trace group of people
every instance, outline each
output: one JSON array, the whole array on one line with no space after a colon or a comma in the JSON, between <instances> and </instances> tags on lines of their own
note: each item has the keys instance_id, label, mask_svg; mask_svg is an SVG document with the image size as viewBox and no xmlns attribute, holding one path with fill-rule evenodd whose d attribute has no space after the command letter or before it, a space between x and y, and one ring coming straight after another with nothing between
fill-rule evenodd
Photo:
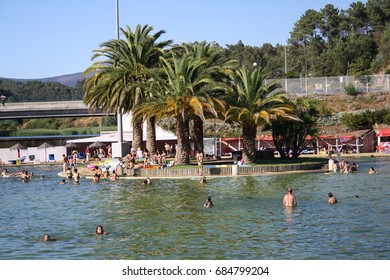
<instances>
[{"instance_id":1,"label":"group of people","mask_svg":"<svg viewBox=\"0 0 390 280\"><path fill-rule=\"evenodd\" d=\"M148 149L142 151L139 147L136 151L133 147L129 153L124 158L124 168L128 169L149 168L153 165L153 166L157 166L161 169L170 166L174 165L171 163L167 163L167 154L164 150L163 152L156 151L156 153L151 154Z\"/></svg>"},{"instance_id":2,"label":"group of people","mask_svg":"<svg viewBox=\"0 0 390 280\"><path fill-rule=\"evenodd\" d=\"M71 156L67 157L64 153L62 156L62 161L61 161L63 169L63 173L67 173L67 171L70 167L70 170L73 170L77 168L77 151L74 151Z\"/></svg>"},{"instance_id":3,"label":"group of people","mask_svg":"<svg viewBox=\"0 0 390 280\"><path fill-rule=\"evenodd\" d=\"M346 173L354 172L358 171L358 166L355 162L351 164L343 159L339 162L336 160L334 161L333 166L333 172L337 172Z\"/></svg>"},{"instance_id":4,"label":"group of people","mask_svg":"<svg viewBox=\"0 0 390 280\"><path fill-rule=\"evenodd\" d=\"M105 230L104 232L103 226L99 225L97 225L94 233L95 235L99 235L99 236L103 235L107 235L108 234ZM43 238L43 241L55 241L55 239L52 239L49 234L45 234Z\"/></svg>"},{"instance_id":5,"label":"group of people","mask_svg":"<svg viewBox=\"0 0 390 280\"><path fill-rule=\"evenodd\" d=\"M24 183L25 182L26 182L33 179L34 175L33 172L29 172L26 170L22 170L18 172L14 173L10 173L7 168L4 168L4 169L1 174L1 177L5 178L12 177L20 177Z\"/></svg>"},{"instance_id":6,"label":"group of people","mask_svg":"<svg viewBox=\"0 0 390 280\"><path fill-rule=\"evenodd\" d=\"M119 179L119 175L117 174L115 170L110 171L108 167L103 171L102 170L100 167L96 167L95 170L96 171L92 179L92 183L98 183L100 180L100 178L110 179L112 181L116 181Z\"/></svg>"}]
</instances>

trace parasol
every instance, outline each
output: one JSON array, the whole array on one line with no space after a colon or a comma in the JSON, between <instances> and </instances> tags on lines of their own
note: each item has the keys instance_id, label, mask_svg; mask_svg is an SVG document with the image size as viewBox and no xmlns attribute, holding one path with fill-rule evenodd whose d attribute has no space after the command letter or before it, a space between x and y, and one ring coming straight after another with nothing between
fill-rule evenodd
<instances>
[{"instance_id":1,"label":"parasol","mask_svg":"<svg viewBox=\"0 0 390 280\"><path fill-rule=\"evenodd\" d=\"M73 148L80 147L78 145L72 142L68 143L64 146L66 147L69 148Z\"/></svg>"},{"instance_id":2,"label":"parasol","mask_svg":"<svg viewBox=\"0 0 390 280\"><path fill-rule=\"evenodd\" d=\"M89 145L89 148L99 148L104 147L107 145L98 141L95 142Z\"/></svg>"},{"instance_id":3,"label":"parasol","mask_svg":"<svg viewBox=\"0 0 390 280\"><path fill-rule=\"evenodd\" d=\"M19 143L16 144L11 147L10 146L10 150L17 150L18 154L18 158L17 156L18 160L20 157L20 150L23 149L27 149L26 147Z\"/></svg>"},{"instance_id":4,"label":"parasol","mask_svg":"<svg viewBox=\"0 0 390 280\"><path fill-rule=\"evenodd\" d=\"M49 143L45 142L43 143L39 146L38 145L38 149L45 149L45 161L46 159L46 148L53 147L55 146Z\"/></svg>"}]
</instances>

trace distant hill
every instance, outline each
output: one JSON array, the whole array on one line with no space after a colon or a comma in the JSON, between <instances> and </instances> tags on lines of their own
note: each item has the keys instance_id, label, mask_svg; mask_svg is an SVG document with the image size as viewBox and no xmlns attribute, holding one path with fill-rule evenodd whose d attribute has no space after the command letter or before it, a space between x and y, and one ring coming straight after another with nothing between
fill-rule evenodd
<instances>
[{"instance_id":1,"label":"distant hill","mask_svg":"<svg viewBox=\"0 0 390 280\"><path fill-rule=\"evenodd\" d=\"M53 77L44 78L38 79L21 79L3 78L5 79L23 82L31 81L34 80L44 82L57 82L64 85L72 87L74 87L78 81L83 79L83 73L81 72L78 73L70 74Z\"/></svg>"},{"instance_id":2,"label":"distant hill","mask_svg":"<svg viewBox=\"0 0 390 280\"><path fill-rule=\"evenodd\" d=\"M78 81L83 79L83 74L84 73L80 72L78 73L77 73L65 75L54 77L52 77L40 79L39 80L43 82L56 82L69 86L74 87Z\"/></svg>"}]
</instances>

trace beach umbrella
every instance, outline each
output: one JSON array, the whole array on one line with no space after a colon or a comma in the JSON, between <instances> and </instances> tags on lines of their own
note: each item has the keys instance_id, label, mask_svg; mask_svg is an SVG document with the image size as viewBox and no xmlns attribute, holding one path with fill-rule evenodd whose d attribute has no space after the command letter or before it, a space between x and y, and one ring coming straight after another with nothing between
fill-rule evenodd
<instances>
[{"instance_id":1,"label":"beach umbrella","mask_svg":"<svg viewBox=\"0 0 390 280\"><path fill-rule=\"evenodd\" d=\"M18 154L18 157L16 158L20 158L20 150L22 149L26 149L28 148L19 143L16 144L10 147L10 150L17 150Z\"/></svg>"},{"instance_id":2,"label":"beach umbrella","mask_svg":"<svg viewBox=\"0 0 390 280\"><path fill-rule=\"evenodd\" d=\"M73 148L80 147L78 145L72 142L68 143L64 146L66 147L69 148Z\"/></svg>"},{"instance_id":3,"label":"beach umbrella","mask_svg":"<svg viewBox=\"0 0 390 280\"><path fill-rule=\"evenodd\" d=\"M54 147L55 146L49 143L46 142L42 143L39 147L38 145L38 149L45 149L45 162L46 160L46 149L50 147Z\"/></svg>"},{"instance_id":4,"label":"beach umbrella","mask_svg":"<svg viewBox=\"0 0 390 280\"><path fill-rule=\"evenodd\" d=\"M107 145L98 141L95 142L89 145L89 148L99 148L104 147Z\"/></svg>"}]
</instances>

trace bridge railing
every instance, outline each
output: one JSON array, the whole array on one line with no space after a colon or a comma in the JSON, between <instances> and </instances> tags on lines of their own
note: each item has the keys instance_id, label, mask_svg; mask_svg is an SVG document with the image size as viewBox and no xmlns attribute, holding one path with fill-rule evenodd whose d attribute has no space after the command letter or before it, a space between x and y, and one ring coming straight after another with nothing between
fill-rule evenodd
<instances>
[{"instance_id":1,"label":"bridge railing","mask_svg":"<svg viewBox=\"0 0 390 280\"><path fill-rule=\"evenodd\" d=\"M42 102L25 102L11 103L7 103L3 106L0 106L0 111L13 111L22 109L32 111L37 110L38 107L40 111L41 110L55 110L62 109L60 110L73 109L85 109L86 105L80 100L81 101L64 101Z\"/></svg>"}]
</instances>

